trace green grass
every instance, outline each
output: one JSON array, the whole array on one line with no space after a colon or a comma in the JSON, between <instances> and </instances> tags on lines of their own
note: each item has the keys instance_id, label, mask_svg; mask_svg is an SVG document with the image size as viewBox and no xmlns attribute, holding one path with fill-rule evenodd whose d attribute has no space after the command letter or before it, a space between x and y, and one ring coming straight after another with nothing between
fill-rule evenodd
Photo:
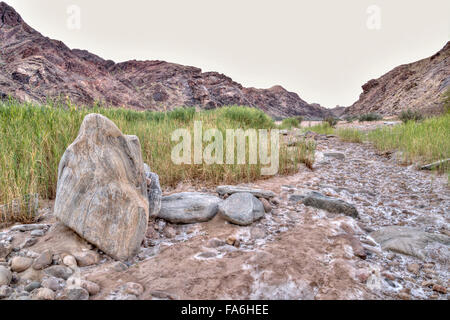
<instances>
[{"instance_id":1,"label":"green grass","mask_svg":"<svg viewBox=\"0 0 450 320\"><path fill-rule=\"evenodd\" d=\"M323 134L328 135L334 134L335 129L333 127L332 128L328 122L323 122L323 123L313 126L308 127L307 130L315 132L319 134Z\"/></svg>"},{"instance_id":2,"label":"green grass","mask_svg":"<svg viewBox=\"0 0 450 320\"><path fill-rule=\"evenodd\" d=\"M75 140L84 117L90 113L100 113L112 120L125 134L137 135L140 139L144 161L149 164L152 170L159 174L162 186L174 186L183 181L208 185L249 182L261 178L261 165L205 165L174 165L171 160L171 150L177 143L171 141L171 134L175 129L186 128L192 131L195 119L203 122L203 130L216 127L224 133L226 129L248 128L259 129L272 129L276 127L272 119L258 109L234 106L206 111L196 112L194 108L181 108L167 113L147 111L142 112L120 109L95 107L90 109L81 107L53 104L44 106L27 103L23 105L11 100L0 102L0 204L5 204L29 194L39 193L42 199L51 199L55 198L57 179L57 169L61 158L67 147ZM296 172L300 162L310 162L314 155L314 149L306 144L297 146L294 158L287 151L287 146L281 144L279 174L290 174ZM27 223L28 216L20 216L13 219Z\"/></svg>"},{"instance_id":3,"label":"green grass","mask_svg":"<svg viewBox=\"0 0 450 320\"><path fill-rule=\"evenodd\" d=\"M359 122L365 122L378 121L383 119L384 118L380 115L376 113L370 113L362 115L359 118Z\"/></svg>"},{"instance_id":4,"label":"green grass","mask_svg":"<svg viewBox=\"0 0 450 320\"><path fill-rule=\"evenodd\" d=\"M301 123L298 118L287 118L283 120L282 123L279 128L282 129L287 129L289 130L293 128L299 128Z\"/></svg>"},{"instance_id":5,"label":"green grass","mask_svg":"<svg viewBox=\"0 0 450 320\"><path fill-rule=\"evenodd\" d=\"M364 138L364 136L362 132L356 129L345 128L346 129L338 129L334 132L340 137L340 139L347 142L358 143L362 143Z\"/></svg>"},{"instance_id":6,"label":"green grass","mask_svg":"<svg viewBox=\"0 0 450 320\"><path fill-rule=\"evenodd\" d=\"M369 141L373 142L376 148L382 151L386 151L399 150L403 152L403 160L407 163L416 163L425 164L443 159L450 158L450 112L442 116L430 118L420 122L409 121L404 124L390 128L382 128L369 132L368 137ZM440 168L440 171L446 172L450 172L449 166Z\"/></svg>"}]
</instances>

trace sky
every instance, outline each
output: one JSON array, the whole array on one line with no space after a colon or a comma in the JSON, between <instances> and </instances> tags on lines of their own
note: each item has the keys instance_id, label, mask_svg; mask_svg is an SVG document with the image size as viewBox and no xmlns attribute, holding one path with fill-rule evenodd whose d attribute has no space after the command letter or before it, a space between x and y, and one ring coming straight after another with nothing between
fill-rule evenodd
<instances>
[{"instance_id":1,"label":"sky","mask_svg":"<svg viewBox=\"0 0 450 320\"><path fill-rule=\"evenodd\" d=\"M247 87L266 88L279 85L299 94L301 98L310 103L319 103L325 107L348 106L355 102L362 91L361 86L369 80L380 76L399 65L416 61L431 56L442 48L450 38L450 0L417 1L413 0L349 0L333 1L271 0L126 0L6 0L5 2L14 7L29 25L46 36L62 41L71 48L85 49L104 58L120 62L128 60L161 60L198 67L205 71L216 71L224 74Z\"/></svg>"}]
</instances>

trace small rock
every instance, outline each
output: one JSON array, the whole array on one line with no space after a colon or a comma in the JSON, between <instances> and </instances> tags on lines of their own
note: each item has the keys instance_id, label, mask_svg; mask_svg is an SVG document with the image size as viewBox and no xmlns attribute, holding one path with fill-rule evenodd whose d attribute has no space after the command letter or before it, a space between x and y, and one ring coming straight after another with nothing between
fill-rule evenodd
<instances>
[{"instance_id":1,"label":"small rock","mask_svg":"<svg viewBox=\"0 0 450 320\"><path fill-rule=\"evenodd\" d=\"M36 237L41 237L45 235L45 231L43 230L33 230L30 234L31 236Z\"/></svg>"},{"instance_id":2,"label":"small rock","mask_svg":"<svg viewBox=\"0 0 450 320\"><path fill-rule=\"evenodd\" d=\"M77 252L73 254L76 260L79 267L85 267L97 264L99 260L99 257L97 253L92 251L83 251L81 252Z\"/></svg>"},{"instance_id":3,"label":"small rock","mask_svg":"<svg viewBox=\"0 0 450 320\"><path fill-rule=\"evenodd\" d=\"M6 285L2 285L1 287L0 285L0 299L4 299L9 297L13 292L13 289Z\"/></svg>"},{"instance_id":4,"label":"small rock","mask_svg":"<svg viewBox=\"0 0 450 320\"><path fill-rule=\"evenodd\" d=\"M162 191L160 186L159 177L156 173L151 172L150 167L144 163L144 172L146 176L147 180L147 191L149 203L149 217L156 217L161 209Z\"/></svg>"},{"instance_id":5,"label":"small rock","mask_svg":"<svg viewBox=\"0 0 450 320\"><path fill-rule=\"evenodd\" d=\"M422 286L426 287L430 287L434 286L435 282L434 284L434 281L427 280L427 281L422 282Z\"/></svg>"},{"instance_id":6,"label":"small rock","mask_svg":"<svg viewBox=\"0 0 450 320\"><path fill-rule=\"evenodd\" d=\"M448 289L443 286L436 284L434 284L432 288L433 291L438 292L442 294L446 294Z\"/></svg>"},{"instance_id":7,"label":"small rock","mask_svg":"<svg viewBox=\"0 0 450 320\"><path fill-rule=\"evenodd\" d=\"M272 212L272 207L269 201L263 198L258 199L262 202L265 212L268 213Z\"/></svg>"},{"instance_id":8,"label":"small rock","mask_svg":"<svg viewBox=\"0 0 450 320\"><path fill-rule=\"evenodd\" d=\"M176 237L177 233L176 229L170 226L168 226L164 229L163 233L165 237L169 239L174 238Z\"/></svg>"},{"instance_id":9,"label":"small rock","mask_svg":"<svg viewBox=\"0 0 450 320\"><path fill-rule=\"evenodd\" d=\"M53 261L53 255L51 251L49 250L47 250L42 253L39 256L34 262L33 264L33 268L36 270L41 270L51 265Z\"/></svg>"},{"instance_id":10,"label":"small rock","mask_svg":"<svg viewBox=\"0 0 450 320\"><path fill-rule=\"evenodd\" d=\"M400 292L402 293L399 293L398 297L403 300L410 300L411 298L410 294L409 294L405 292Z\"/></svg>"},{"instance_id":11,"label":"small rock","mask_svg":"<svg viewBox=\"0 0 450 320\"><path fill-rule=\"evenodd\" d=\"M63 259L63 264L72 269L75 269L77 266L77 262L74 256L70 255L66 255Z\"/></svg>"},{"instance_id":12,"label":"small rock","mask_svg":"<svg viewBox=\"0 0 450 320\"><path fill-rule=\"evenodd\" d=\"M39 282L33 281L35 282L32 282L25 286L24 290L28 292L32 292L32 291L41 287L41 283Z\"/></svg>"},{"instance_id":13,"label":"small rock","mask_svg":"<svg viewBox=\"0 0 450 320\"><path fill-rule=\"evenodd\" d=\"M44 224L27 224L25 225L17 225L11 228L11 231L15 231L26 232L30 231L47 229L48 227L48 225Z\"/></svg>"},{"instance_id":14,"label":"small rock","mask_svg":"<svg viewBox=\"0 0 450 320\"><path fill-rule=\"evenodd\" d=\"M16 272L20 273L28 269L32 264L33 263L33 259L25 257L17 256L11 260L11 270L14 272Z\"/></svg>"},{"instance_id":15,"label":"small rock","mask_svg":"<svg viewBox=\"0 0 450 320\"><path fill-rule=\"evenodd\" d=\"M151 295L152 296L159 299L174 300L178 300L178 297L175 295L163 291L155 290L157 291L153 291L150 293Z\"/></svg>"},{"instance_id":16,"label":"small rock","mask_svg":"<svg viewBox=\"0 0 450 320\"><path fill-rule=\"evenodd\" d=\"M67 267L61 266L52 266L48 268L43 271L48 275L66 280L73 274L73 270Z\"/></svg>"},{"instance_id":17,"label":"small rock","mask_svg":"<svg viewBox=\"0 0 450 320\"><path fill-rule=\"evenodd\" d=\"M342 200L329 197L325 196L320 193L316 192L312 192L307 195L303 201L304 205L313 207L325 210L329 212L339 214L343 214L354 218L358 218L358 212L355 206L346 202Z\"/></svg>"},{"instance_id":18,"label":"small rock","mask_svg":"<svg viewBox=\"0 0 450 320\"><path fill-rule=\"evenodd\" d=\"M144 292L144 290L143 286L137 283L129 282L124 285L124 292L132 295L139 296Z\"/></svg>"},{"instance_id":19,"label":"small rock","mask_svg":"<svg viewBox=\"0 0 450 320\"><path fill-rule=\"evenodd\" d=\"M239 248L241 244L240 240L238 238L234 243L234 247Z\"/></svg>"},{"instance_id":20,"label":"small rock","mask_svg":"<svg viewBox=\"0 0 450 320\"><path fill-rule=\"evenodd\" d=\"M381 274L383 275L382 276L387 279L393 281L397 278L393 275L389 273L385 272Z\"/></svg>"},{"instance_id":21,"label":"small rock","mask_svg":"<svg viewBox=\"0 0 450 320\"><path fill-rule=\"evenodd\" d=\"M54 300L55 298L55 293L51 290L47 288L38 288L33 295L33 299L36 300Z\"/></svg>"},{"instance_id":22,"label":"small rock","mask_svg":"<svg viewBox=\"0 0 450 320\"><path fill-rule=\"evenodd\" d=\"M218 255L217 254L213 252L204 252L200 254L199 253L198 257L201 258L207 259L214 258Z\"/></svg>"},{"instance_id":23,"label":"small rock","mask_svg":"<svg viewBox=\"0 0 450 320\"><path fill-rule=\"evenodd\" d=\"M5 243L0 243L0 259L5 259L12 251L12 247L9 245L3 244Z\"/></svg>"},{"instance_id":24,"label":"small rock","mask_svg":"<svg viewBox=\"0 0 450 320\"><path fill-rule=\"evenodd\" d=\"M264 207L261 201L249 193L235 193L227 199L220 203L218 207L218 211L221 216L226 220L232 223L243 226L247 226L260 219L265 215Z\"/></svg>"},{"instance_id":25,"label":"small rock","mask_svg":"<svg viewBox=\"0 0 450 320\"><path fill-rule=\"evenodd\" d=\"M234 246L235 241L236 243L236 238L233 236L231 236L227 238L226 243L231 246Z\"/></svg>"},{"instance_id":26,"label":"small rock","mask_svg":"<svg viewBox=\"0 0 450 320\"><path fill-rule=\"evenodd\" d=\"M93 282L86 280L82 280L81 283L81 287L86 290L87 290L90 296L93 296L99 293L100 291L100 286L97 284Z\"/></svg>"},{"instance_id":27,"label":"small rock","mask_svg":"<svg viewBox=\"0 0 450 320\"><path fill-rule=\"evenodd\" d=\"M337 152L333 152L331 153L324 153L323 155L326 157L333 158L339 160L345 160L345 154Z\"/></svg>"},{"instance_id":28,"label":"small rock","mask_svg":"<svg viewBox=\"0 0 450 320\"><path fill-rule=\"evenodd\" d=\"M37 243L38 240L35 238L28 238L18 247L21 249L27 248L32 246Z\"/></svg>"},{"instance_id":29,"label":"small rock","mask_svg":"<svg viewBox=\"0 0 450 320\"><path fill-rule=\"evenodd\" d=\"M86 290L80 287L70 287L65 289L63 294L67 297L68 300L78 301L85 300L89 300L89 292Z\"/></svg>"},{"instance_id":30,"label":"small rock","mask_svg":"<svg viewBox=\"0 0 450 320\"><path fill-rule=\"evenodd\" d=\"M50 277L43 280L42 281L41 285L42 287L50 289L56 292L64 288L65 284L64 280L59 278L51 277Z\"/></svg>"},{"instance_id":31,"label":"small rock","mask_svg":"<svg viewBox=\"0 0 450 320\"><path fill-rule=\"evenodd\" d=\"M270 200L270 199L275 197L275 193L271 191L250 188L246 187L232 186L218 186L216 189L217 193L222 196L226 194L232 195L238 193L249 193L256 197L260 198L264 198Z\"/></svg>"},{"instance_id":32,"label":"small rock","mask_svg":"<svg viewBox=\"0 0 450 320\"><path fill-rule=\"evenodd\" d=\"M408 264L407 266L407 270L412 273L416 275L420 274L419 273L420 267L420 265L416 263L411 263L413 264Z\"/></svg>"},{"instance_id":33,"label":"small rock","mask_svg":"<svg viewBox=\"0 0 450 320\"><path fill-rule=\"evenodd\" d=\"M128 267L125 263L118 261L120 262L116 262L112 265L112 269L117 272L121 272L127 270L128 268Z\"/></svg>"},{"instance_id":34,"label":"small rock","mask_svg":"<svg viewBox=\"0 0 450 320\"><path fill-rule=\"evenodd\" d=\"M210 239L207 244L207 247L212 248L216 248L224 246L226 243L223 241L219 239L215 238L211 239Z\"/></svg>"}]
</instances>

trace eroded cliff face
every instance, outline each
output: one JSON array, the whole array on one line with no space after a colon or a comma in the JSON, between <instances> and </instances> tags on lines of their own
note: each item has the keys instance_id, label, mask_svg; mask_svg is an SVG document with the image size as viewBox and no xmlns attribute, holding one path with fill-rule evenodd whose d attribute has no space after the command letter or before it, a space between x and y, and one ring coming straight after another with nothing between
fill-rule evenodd
<instances>
[{"instance_id":1,"label":"eroded cliff face","mask_svg":"<svg viewBox=\"0 0 450 320\"><path fill-rule=\"evenodd\" d=\"M42 102L47 98L70 98L73 103L90 105L96 102L102 102L109 105L144 110L168 110L182 106L197 106L202 109L210 109L232 104L253 106L263 110L273 117L284 117L300 115L316 118L324 117L331 113L325 108L307 103L296 94L288 91L279 86L268 89L245 88L225 75L215 72L203 72L198 68L160 61L129 61L117 64L110 60L105 60L85 50L71 49L61 42L47 38L26 24L17 12L5 3L1 1L0 6L1 25L0 30L0 97L12 96L20 100Z\"/></svg>"},{"instance_id":2,"label":"eroded cliff face","mask_svg":"<svg viewBox=\"0 0 450 320\"><path fill-rule=\"evenodd\" d=\"M443 49L431 57L413 63L402 65L396 68L379 78L371 80L362 86L363 92L358 101L348 108L344 114L353 115L375 112L384 115L397 115L402 111L408 109L417 110L425 114L436 114L442 112L442 95L446 89L450 86L450 42L448 42Z\"/></svg>"}]
</instances>

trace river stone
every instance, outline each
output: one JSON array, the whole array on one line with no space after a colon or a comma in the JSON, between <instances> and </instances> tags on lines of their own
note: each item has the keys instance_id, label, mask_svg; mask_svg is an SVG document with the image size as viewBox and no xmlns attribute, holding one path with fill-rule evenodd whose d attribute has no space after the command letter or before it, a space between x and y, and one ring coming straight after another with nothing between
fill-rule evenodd
<instances>
[{"instance_id":1,"label":"river stone","mask_svg":"<svg viewBox=\"0 0 450 320\"><path fill-rule=\"evenodd\" d=\"M28 269L32 264L33 263L33 259L27 257L15 256L11 261L11 269L13 272L17 272L19 273L24 271Z\"/></svg>"},{"instance_id":2,"label":"river stone","mask_svg":"<svg viewBox=\"0 0 450 320\"><path fill-rule=\"evenodd\" d=\"M325 196L320 193L316 192L310 192L303 200L303 204L307 206L315 207L316 208L325 210L329 212L339 214L343 214L354 218L358 217L358 212L355 206L346 202L342 200Z\"/></svg>"},{"instance_id":3,"label":"river stone","mask_svg":"<svg viewBox=\"0 0 450 320\"><path fill-rule=\"evenodd\" d=\"M383 250L389 250L407 255L414 256L420 259L425 260L427 256L427 246L437 243L439 243L447 246L450 245L450 237L440 234L436 234L425 232L415 228L396 226L388 226L369 234L376 242L380 244Z\"/></svg>"},{"instance_id":4,"label":"river stone","mask_svg":"<svg viewBox=\"0 0 450 320\"><path fill-rule=\"evenodd\" d=\"M148 165L144 163L144 169L145 175L147 179L147 189L149 204L149 217L156 217L158 214L161 208L162 192L159 180L159 176L155 173L153 173Z\"/></svg>"},{"instance_id":5,"label":"river stone","mask_svg":"<svg viewBox=\"0 0 450 320\"><path fill-rule=\"evenodd\" d=\"M49 250L47 250L40 254L38 258L36 258L33 264L33 268L36 270L41 270L51 265L53 260L53 255L51 251Z\"/></svg>"},{"instance_id":6,"label":"river stone","mask_svg":"<svg viewBox=\"0 0 450 320\"><path fill-rule=\"evenodd\" d=\"M89 300L89 292L86 290L80 287L69 287L64 290L64 294L67 298L69 300L79 301L84 300Z\"/></svg>"},{"instance_id":7,"label":"river stone","mask_svg":"<svg viewBox=\"0 0 450 320\"><path fill-rule=\"evenodd\" d=\"M271 199L271 198L275 197L275 193L271 191L250 188L246 187L232 186L219 186L216 188L216 192L221 196L225 196L223 195L229 194L231 195L237 193L249 193L259 198Z\"/></svg>"},{"instance_id":8,"label":"river stone","mask_svg":"<svg viewBox=\"0 0 450 320\"><path fill-rule=\"evenodd\" d=\"M48 225L44 224L29 224L25 225L17 225L12 227L11 230L12 231L16 231L25 232L37 230L43 230L48 228Z\"/></svg>"},{"instance_id":9,"label":"river stone","mask_svg":"<svg viewBox=\"0 0 450 320\"><path fill-rule=\"evenodd\" d=\"M12 279L12 272L7 268L3 266L0 266L0 286L7 285L9 285Z\"/></svg>"},{"instance_id":10,"label":"river stone","mask_svg":"<svg viewBox=\"0 0 450 320\"><path fill-rule=\"evenodd\" d=\"M47 288L38 288L33 294L33 300L55 300L55 293L51 290Z\"/></svg>"},{"instance_id":11,"label":"river stone","mask_svg":"<svg viewBox=\"0 0 450 320\"><path fill-rule=\"evenodd\" d=\"M45 273L50 276L63 279L66 280L73 274L73 270L71 268L63 266L53 266L44 270Z\"/></svg>"},{"instance_id":12,"label":"river stone","mask_svg":"<svg viewBox=\"0 0 450 320\"><path fill-rule=\"evenodd\" d=\"M144 237L148 221L148 206L147 187L139 139L135 136L124 136L113 122L100 114L89 114L85 118L81 126L78 137L68 148L61 159L58 171L58 181L54 212L59 221L75 231L86 240L97 246L101 250L117 260L126 260L134 256L138 251Z\"/></svg>"},{"instance_id":13,"label":"river stone","mask_svg":"<svg viewBox=\"0 0 450 320\"><path fill-rule=\"evenodd\" d=\"M255 221L261 218L265 215L264 207L260 200L259 200L250 193L235 193L222 202L219 206L219 214L226 220L238 225L246 226L251 224Z\"/></svg>"},{"instance_id":14,"label":"river stone","mask_svg":"<svg viewBox=\"0 0 450 320\"><path fill-rule=\"evenodd\" d=\"M11 252L13 248L12 247L12 246L2 243L0 243L0 259L5 259Z\"/></svg>"},{"instance_id":15,"label":"river stone","mask_svg":"<svg viewBox=\"0 0 450 320\"><path fill-rule=\"evenodd\" d=\"M161 209L158 215L158 217L166 220L172 223L186 224L204 222L211 220L217 213L218 205L222 200L218 197L206 194L191 192L184 192L167 196L162 198Z\"/></svg>"}]
</instances>

